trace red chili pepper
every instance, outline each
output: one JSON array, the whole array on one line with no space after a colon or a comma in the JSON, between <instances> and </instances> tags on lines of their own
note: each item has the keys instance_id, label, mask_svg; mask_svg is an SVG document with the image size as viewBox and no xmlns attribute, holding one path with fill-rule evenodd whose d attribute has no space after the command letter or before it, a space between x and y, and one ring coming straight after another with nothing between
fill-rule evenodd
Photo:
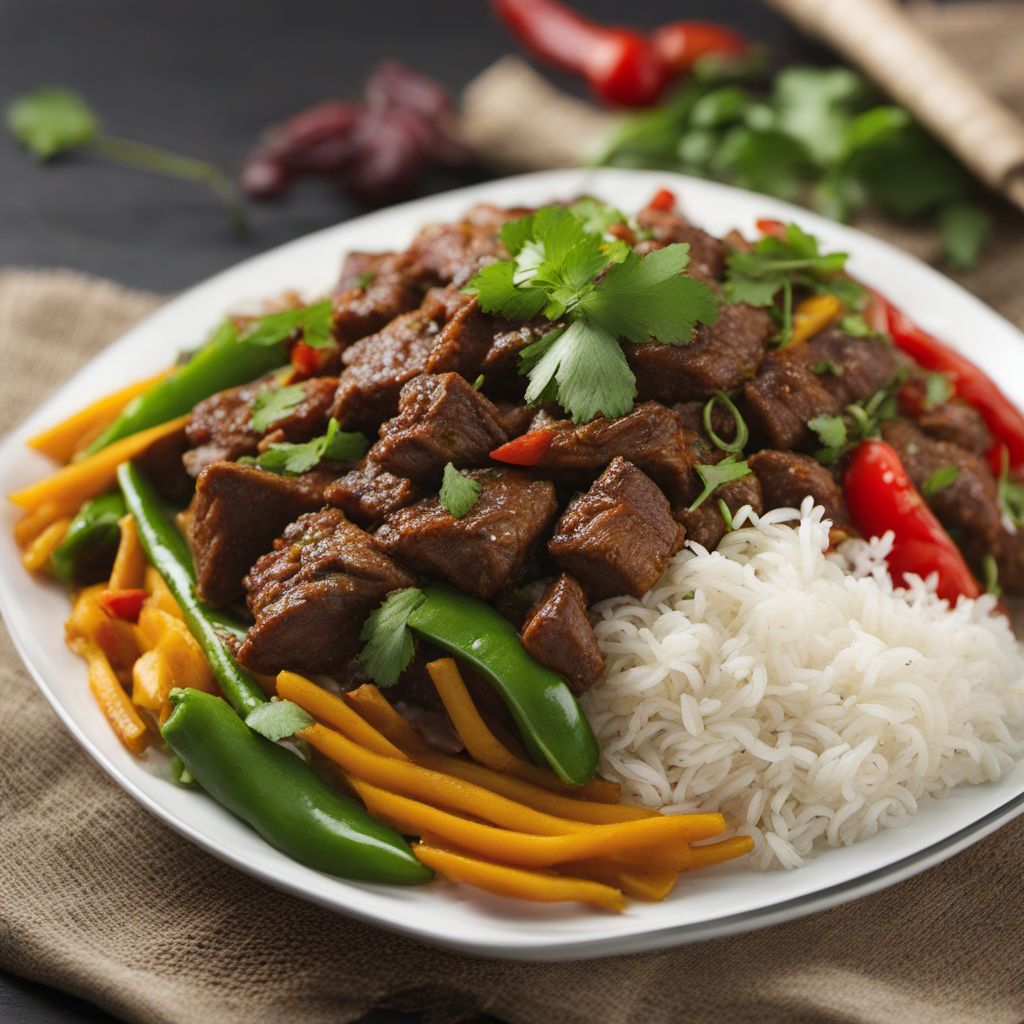
<instances>
[{"instance_id":1,"label":"red chili pepper","mask_svg":"<svg viewBox=\"0 0 1024 1024\"><path fill-rule=\"evenodd\" d=\"M137 622L144 602L147 596L147 591L143 589L107 589L100 594L98 600L101 607L109 614L117 618L132 622Z\"/></svg>"},{"instance_id":2,"label":"red chili pepper","mask_svg":"<svg viewBox=\"0 0 1024 1024\"><path fill-rule=\"evenodd\" d=\"M892 549L887 560L891 575L898 585L908 573L924 578L934 571L938 577L937 594L953 604L959 596L978 597L982 591L959 550L912 483L896 451L887 443L877 440L868 440L861 443L853 453L844 475L844 489L852 523L864 537L879 537L891 530L894 535Z\"/></svg>"},{"instance_id":3,"label":"red chili pepper","mask_svg":"<svg viewBox=\"0 0 1024 1024\"><path fill-rule=\"evenodd\" d=\"M685 20L663 25L653 35L654 45L667 65L676 73L689 73L699 59L712 54L725 57L739 56L748 50L749 44L746 38L727 28L710 22Z\"/></svg>"},{"instance_id":4,"label":"red chili pepper","mask_svg":"<svg viewBox=\"0 0 1024 1024\"><path fill-rule=\"evenodd\" d=\"M656 101L672 77L670 70L652 41L633 31L599 25L554 0L492 0L495 11L505 25L534 56L585 78L598 97L609 104L627 106L646 106Z\"/></svg>"},{"instance_id":5,"label":"red chili pepper","mask_svg":"<svg viewBox=\"0 0 1024 1024\"><path fill-rule=\"evenodd\" d=\"M549 428L542 428L520 436L492 451L489 456L496 461L518 466L531 467L539 465L550 447L555 432Z\"/></svg>"},{"instance_id":6,"label":"red chili pepper","mask_svg":"<svg viewBox=\"0 0 1024 1024\"><path fill-rule=\"evenodd\" d=\"M995 441L987 455L990 466L997 476L1001 471L1004 447L1008 454L1010 467L1017 469L1024 467L1024 416L1005 395L994 381L972 362L917 326L899 309L878 293L873 293L873 302L867 318L873 325L883 322L895 345L926 369L943 373L949 378L956 395L972 406L980 413Z\"/></svg>"},{"instance_id":7,"label":"red chili pepper","mask_svg":"<svg viewBox=\"0 0 1024 1024\"><path fill-rule=\"evenodd\" d=\"M318 372L320 365L320 351L299 340L292 348L290 358L293 369L297 378L307 378L313 376Z\"/></svg>"},{"instance_id":8,"label":"red chili pepper","mask_svg":"<svg viewBox=\"0 0 1024 1024\"><path fill-rule=\"evenodd\" d=\"M677 200L675 194L671 191L667 189L662 189L655 193L647 205L651 209L667 212L675 208Z\"/></svg>"},{"instance_id":9,"label":"red chili pepper","mask_svg":"<svg viewBox=\"0 0 1024 1024\"><path fill-rule=\"evenodd\" d=\"M776 219L762 218L755 221L757 230L764 236L773 236L785 240L787 232L785 223Z\"/></svg>"}]
</instances>

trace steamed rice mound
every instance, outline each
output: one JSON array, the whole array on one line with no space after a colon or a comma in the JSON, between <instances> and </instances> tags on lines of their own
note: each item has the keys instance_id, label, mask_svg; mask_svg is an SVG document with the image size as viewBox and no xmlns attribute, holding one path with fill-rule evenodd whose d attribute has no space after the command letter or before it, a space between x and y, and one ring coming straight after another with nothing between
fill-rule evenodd
<instances>
[{"instance_id":1,"label":"steamed rice mound","mask_svg":"<svg viewBox=\"0 0 1024 1024\"><path fill-rule=\"evenodd\" d=\"M906 822L924 796L939 796L955 785L998 779L1024 752L1024 657L1005 618L989 595L950 608L921 580L897 590L885 570L886 541L850 541L828 556L829 523L808 499L801 510L778 509L759 517L744 509L736 518L736 527L711 554L699 546L679 552L661 581L641 599L615 598L598 605L596 631L609 666L583 701L602 750L602 773L622 783L625 798L670 811L719 811L757 842L752 861L760 868L797 867L820 845L845 845Z\"/></svg>"}]
</instances>

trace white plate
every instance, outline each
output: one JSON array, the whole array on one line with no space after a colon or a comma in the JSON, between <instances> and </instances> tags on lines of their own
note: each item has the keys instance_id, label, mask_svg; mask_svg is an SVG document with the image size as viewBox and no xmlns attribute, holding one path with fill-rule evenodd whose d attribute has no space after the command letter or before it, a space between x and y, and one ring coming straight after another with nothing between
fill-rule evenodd
<instances>
[{"instance_id":1,"label":"white plate","mask_svg":"<svg viewBox=\"0 0 1024 1024\"><path fill-rule=\"evenodd\" d=\"M892 884L937 863L988 834L1024 809L1024 763L996 784L963 788L941 801L928 801L904 828L887 831L853 847L825 851L802 870L765 875L736 864L688 877L675 894L661 905L634 903L618 917L566 907L538 909L440 883L414 889L348 883L294 864L205 796L176 787L167 778L165 758L159 752L137 761L120 746L90 696L82 663L64 647L62 624L69 610L66 595L57 587L28 577L21 569L10 531L15 515L9 508L1 533L0 607L18 650L44 694L73 735L110 776L155 815L206 850L262 880L321 905L436 944L474 954L529 960L565 960L655 949L765 926L839 904ZM964 351L1000 381L1017 403L1024 404L1024 344L1016 328L938 273L887 244L773 199L707 182L664 173L604 170L551 172L506 179L399 206L315 233L242 263L178 297L103 352L52 397L0 446L0 490L9 492L49 472L51 465L24 447L25 438L113 388L164 367L181 348L198 342L227 309L292 288L314 295L331 287L345 251L403 248L423 222L455 218L473 201L530 205L590 192L629 211L639 208L658 187L673 188L692 219L717 235L735 227L752 233L756 217L792 218L820 237L827 249L848 251L853 273L884 291L918 321Z\"/></svg>"}]
</instances>

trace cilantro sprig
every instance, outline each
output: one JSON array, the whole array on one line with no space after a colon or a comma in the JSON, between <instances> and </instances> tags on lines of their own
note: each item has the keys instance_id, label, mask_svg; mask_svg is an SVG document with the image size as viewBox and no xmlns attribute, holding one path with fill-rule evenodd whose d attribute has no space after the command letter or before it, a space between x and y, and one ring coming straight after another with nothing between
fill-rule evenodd
<instances>
[{"instance_id":1,"label":"cilantro sprig","mask_svg":"<svg viewBox=\"0 0 1024 1024\"><path fill-rule=\"evenodd\" d=\"M924 482L921 489L923 496L927 498L931 497L953 484L959 476L959 468L955 465L949 464L938 467Z\"/></svg>"},{"instance_id":2,"label":"cilantro sprig","mask_svg":"<svg viewBox=\"0 0 1024 1024\"><path fill-rule=\"evenodd\" d=\"M288 416L305 398L305 390L300 384L269 389L258 394L251 405L250 427L253 431L264 432L276 422Z\"/></svg>"},{"instance_id":3,"label":"cilantro sprig","mask_svg":"<svg viewBox=\"0 0 1024 1024\"><path fill-rule=\"evenodd\" d=\"M352 461L362 457L368 446L368 441L362 433L341 431L338 421L332 417L324 434L302 443L281 442L270 445L268 449L255 457L247 456L240 458L238 462L282 475L293 476L308 472L324 460L343 462Z\"/></svg>"},{"instance_id":4,"label":"cilantro sprig","mask_svg":"<svg viewBox=\"0 0 1024 1024\"><path fill-rule=\"evenodd\" d=\"M464 290L477 296L481 309L516 321L543 315L556 327L520 354L520 368L530 380L525 396L532 405L556 400L576 422L586 422L599 415L618 417L631 410L637 387L620 342L682 344L690 340L698 323L712 324L717 317L717 297L707 285L682 274L690 262L687 244L672 244L641 257L621 240L605 238L606 219L589 213L586 220L570 209L552 205L503 226L501 237L512 258L495 263L481 270Z\"/></svg>"},{"instance_id":5,"label":"cilantro sprig","mask_svg":"<svg viewBox=\"0 0 1024 1024\"><path fill-rule=\"evenodd\" d=\"M274 698L271 702L257 706L245 718L246 725L255 732L275 742L291 736L313 724L314 720L311 715L292 701Z\"/></svg>"},{"instance_id":6,"label":"cilantro sprig","mask_svg":"<svg viewBox=\"0 0 1024 1024\"><path fill-rule=\"evenodd\" d=\"M1014 477L1011 473L1008 450L1004 445L1001 454L1001 469L997 484L997 490L1000 506L1004 520L1015 530L1024 526L1024 483Z\"/></svg>"},{"instance_id":7,"label":"cilantro sprig","mask_svg":"<svg viewBox=\"0 0 1024 1024\"><path fill-rule=\"evenodd\" d=\"M412 636L408 624L409 617L426 597L418 588L408 588L391 593L380 606L367 617L360 635L364 645L359 657L364 669L379 686L389 686L395 684L412 659L414 652Z\"/></svg>"},{"instance_id":8,"label":"cilantro sprig","mask_svg":"<svg viewBox=\"0 0 1024 1024\"><path fill-rule=\"evenodd\" d=\"M741 460L735 455L730 455L718 463L710 464L698 464L694 467L704 486L700 494L688 507L688 511L693 511L697 509L721 487L729 483L747 476L752 472L746 461Z\"/></svg>"},{"instance_id":9,"label":"cilantro sprig","mask_svg":"<svg viewBox=\"0 0 1024 1024\"><path fill-rule=\"evenodd\" d=\"M439 496L440 503L453 517L459 519L464 517L475 507L481 492L481 486L479 482L460 471L449 461L445 466Z\"/></svg>"},{"instance_id":10,"label":"cilantro sprig","mask_svg":"<svg viewBox=\"0 0 1024 1024\"><path fill-rule=\"evenodd\" d=\"M312 348L325 348L333 343L331 328L333 311L331 301L327 299L310 305L292 308L262 316L245 325L241 331L241 341L256 346L272 346L286 340L297 330L301 330L304 342Z\"/></svg>"},{"instance_id":11,"label":"cilantro sprig","mask_svg":"<svg viewBox=\"0 0 1024 1024\"><path fill-rule=\"evenodd\" d=\"M895 416L898 411L897 391L905 378L905 372L901 371L884 387L875 392L867 401L848 405L843 414L822 414L809 420L807 425L817 436L822 446L815 453L815 457L824 465L831 465L839 461L853 445L863 440L879 436L882 422Z\"/></svg>"}]
</instances>

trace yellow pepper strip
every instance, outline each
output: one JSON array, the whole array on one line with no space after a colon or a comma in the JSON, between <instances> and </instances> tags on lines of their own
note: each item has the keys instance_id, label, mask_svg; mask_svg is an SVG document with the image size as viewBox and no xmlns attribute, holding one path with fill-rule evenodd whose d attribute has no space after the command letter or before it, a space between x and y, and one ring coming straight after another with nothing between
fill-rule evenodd
<instances>
[{"instance_id":1,"label":"yellow pepper strip","mask_svg":"<svg viewBox=\"0 0 1024 1024\"><path fill-rule=\"evenodd\" d=\"M155 649L144 652L135 662L132 667L132 703L158 715L167 704L170 691L174 686L174 681L169 664L161 651Z\"/></svg>"},{"instance_id":2,"label":"yellow pepper strip","mask_svg":"<svg viewBox=\"0 0 1024 1024\"><path fill-rule=\"evenodd\" d=\"M456 731L472 758L485 766L557 792L568 793L596 801L614 803L619 799L621 792L619 785L596 778L579 787L564 783L548 770L532 764L516 756L500 743L479 713L453 659L444 658L428 663L427 669Z\"/></svg>"},{"instance_id":3,"label":"yellow pepper strip","mask_svg":"<svg viewBox=\"0 0 1024 1024\"><path fill-rule=\"evenodd\" d=\"M122 686L104 652L94 643L80 639L75 642L75 650L87 661L90 688L101 709L119 738L131 753L137 756L144 751L149 741L149 735L144 722Z\"/></svg>"},{"instance_id":4,"label":"yellow pepper strip","mask_svg":"<svg viewBox=\"0 0 1024 1024\"><path fill-rule=\"evenodd\" d=\"M627 897L647 902L660 902L675 888L679 871L669 868L652 868L648 866L641 867L608 860L575 861L571 866L572 872L576 875L620 889Z\"/></svg>"},{"instance_id":5,"label":"yellow pepper strip","mask_svg":"<svg viewBox=\"0 0 1024 1024\"><path fill-rule=\"evenodd\" d=\"M657 816L657 811L629 804L607 804L564 796L457 757L430 750L412 725L397 712L375 686L368 684L345 694L344 699L384 736L401 749L418 764L467 781L553 816L593 824L606 824Z\"/></svg>"},{"instance_id":6,"label":"yellow pepper strip","mask_svg":"<svg viewBox=\"0 0 1024 1024\"><path fill-rule=\"evenodd\" d=\"M71 614L65 625L67 640L70 646L75 647L75 641L81 640L98 646L117 669L127 673L140 653L135 629L130 623L112 617L100 606L98 598L106 588L106 584L97 584L80 591L73 605Z\"/></svg>"},{"instance_id":7,"label":"yellow pepper strip","mask_svg":"<svg viewBox=\"0 0 1024 1024\"><path fill-rule=\"evenodd\" d=\"M59 519L72 517L78 506L62 505L56 502L47 502L23 516L15 525L13 531L15 539L19 546L26 546L51 524Z\"/></svg>"},{"instance_id":8,"label":"yellow pepper strip","mask_svg":"<svg viewBox=\"0 0 1024 1024\"><path fill-rule=\"evenodd\" d=\"M27 510L35 509L45 502L52 501L76 506L113 488L116 482L116 472L119 465L136 457L145 451L155 442L182 428L188 419L187 415L132 435L114 443L82 461L66 465L47 478L10 495L8 500Z\"/></svg>"},{"instance_id":9,"label":"yellow pepper strip","mask_svg":"<svg viewBox=\"0 0 1024 1024\"><path fill-rule=\"evenodd\" d=\"M218 692L212 671L198 643L182 621L155 607L145 604L139 616L137 632L143 650L158 650L167 662L176 687L191 687L213 693Z\"/></svg>"},{"instance_id":10,"label":"yellow pepper strip","mask_svg":"<svg viewBox=\"0 0 1024 1024\"><path fill-rule=\"evenodd\" d=\"M300 675L286 670L277 675L276 687L279 697L292 701L312 715L338 730L349 740L375 755L381 755L385 758L408 762L408 756L375 729L342 699Z\"/></svg>"},{"instance_id":11,"label":"yellow pepper strip","mask_svg":"<svg viewBox=\"0 0 1024 1024\"><path fill-rule=\"evenodd\" d=\"M618 855L654 848L675 848L683 843L720 834L725 828L724 818L719 814L663 816L631 822L589 827L583 831L566 835L540 836L503 829L473 821L397 794L391 793L350 774L350 780L371 813L386 820L408 834L433 836L490 860L526 867L543 868L566 862Z\"/></svg>"},{"instance_id":12,"label":"yellow pepper strip","mask_svg":"<svg viewBox=\"0 0 1024 1024\"><path fill-rule=\"evenodd\" d=\"M147 559L138 537L134 518L128 514L119 519L120 539L109 581L109 588L113 590L142 588L144 583Z\"/></svg>"},{"instance_id":13,"label":"yellow pepper strip","mask_svg":"<svg viewBox=\"0 0 1024 1024\"><path fill-rule=\"evenodd\" d=\"M707 845L690 847L685 870L695 870L719 864L748 854L754 848L754 840L748 836L736 836Z\"/></svg>"},{"instance_id":14,"label":"yellow pepper strip","mask_svg":"<svg viewBox=\"0 0 1024 1024\"><path fill-rule=\"evenodd\" d=\"M70 417L32 437L27 443L29 447L60 463L65 463L82 447L87 444L114 420L127 403L172 371L168 369L152 377L133 383L94 402Z\"/></svg>"},{"instance_id":15,"label":"yellow pepper strip","mask_svg":"<svg viewBox=\"0 0 1024 1024\"><path fill-rule=\"evenodd\" d=\"M56 520L46 527L28 546L22 554L22 561L24 568L30 572L37 572L43 570L48 565L50 556L54 550L62 541L72 520L69 516Z\"/></svg>"},{"instance_id":16,"label":"yellow pepper strip","mask_svg":"<svg viewBox=\"0 0 1024 1024\"><path fill-rule=\"evenodd\" d=\"M610 886L587 880L568 877L546 872L530 871L492 863L421 842L413 846L413 852L420 861L452 882L471 886L497 895L537 902L578 902L613 912L622 912L626 906L622 892Z\"/></svg>"},{"instance_id":17,"label":"yellow pepper strip","mask_svg":"<svg viewBox=\"0 0 1024 1024\"><path fill-rule=\"evenodd\" d=\"M792 329L788 346L801 344L822 331L838 319L844 308L839 299L832 295L821 294L811 296L801 301L794 310L792 320Z\"/></svg>"},{"instance_id":18,"label":"yellow pepper strip","mask_svg":"<svg viewBox=\"0 0 1024 1024\"><path fill-rule=\"evenodd\" d=\"M144 571L143 587L149 595L145 604L183 621L183 616L176 600L157 570L151 565L147 564Z\"/></svg>"}]
</instances>

